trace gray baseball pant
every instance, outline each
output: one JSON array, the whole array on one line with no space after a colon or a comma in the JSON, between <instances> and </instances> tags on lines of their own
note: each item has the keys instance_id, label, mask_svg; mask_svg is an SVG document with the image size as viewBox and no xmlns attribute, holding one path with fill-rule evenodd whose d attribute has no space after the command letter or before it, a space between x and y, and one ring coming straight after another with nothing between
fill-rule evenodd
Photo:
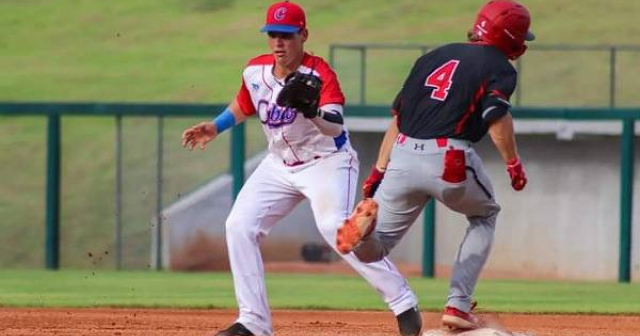
<instances>
[{"instance_id":1,"label":"gray baseball pant","mask_svg":"<svg viewBox=\"0 0 640 336\"><path fill-rule=\"evenodd\" d=\"M380 260L389 254L390 250L397 244L417 218L428 201L433 197L452 210L466 216L469 223L466 233L459 248L453 268L447 305L469 313L471 306L472 296L480 273L489 255L493 242L496 218L500 208L495 201L492 185L485 173L481 160L469 143L465 141L449 139L445 147L434 139L427 140L413 139L400 135L394 146L384 178L374 198L379 205L376 230L359 244L354 251L360 260L368 263ZM442 179L444 167L445 152L451 148L464 150L466 178L463 182L455 183L446 182Z\"/></svg>"}]
</instances>

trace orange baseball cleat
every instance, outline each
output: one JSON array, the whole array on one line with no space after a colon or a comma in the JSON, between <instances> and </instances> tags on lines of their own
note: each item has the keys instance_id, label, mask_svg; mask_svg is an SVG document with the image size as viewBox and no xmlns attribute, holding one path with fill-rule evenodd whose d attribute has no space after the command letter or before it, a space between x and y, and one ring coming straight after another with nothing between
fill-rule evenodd
<instances>
[{"instance_id":1,"label":"orange baseball cleat","mask_svg":"<svg viewBox=\"0 0 640 336\"><path fill-rule=\"evenodd\" d=\"M342 226L338 229L337 238L337 248L340 253L345 254L350 252L365 238L375 230L378 206L372 198L366 198L358 203L354 211L349 218L345 220Z\"/></svg>"}]
</instances>

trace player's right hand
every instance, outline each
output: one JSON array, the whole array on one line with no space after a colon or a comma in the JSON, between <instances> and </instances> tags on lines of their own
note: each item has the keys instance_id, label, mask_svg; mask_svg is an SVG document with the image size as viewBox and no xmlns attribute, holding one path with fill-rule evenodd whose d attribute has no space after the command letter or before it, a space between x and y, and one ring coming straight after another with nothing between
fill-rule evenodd
<instances>
[{"instance_id":1,"label":"player's right hand","mask_svg":"<svg viewBox=\"0 0 640 336\"><path fill-rule=\"evenodd\" d=\"M217 135L216 131L215 126L212 122L201 122L185 130L182 135L182 143L183 147L193 150L198 144L200 149L204 149L206 144L214 139Z\"/></svg>"},{"instance_id":2,"label":"player's right hand","mask_svg":"<svg viewBox=\"0 0 640 336\"><path fill-rule=\"evenodd\" d=\"M515 158L507 162L507 171L511 179L511 184L513 189L517 191L522 190L525 186L527 182L526 174L523 166L519 158Z\"/></svg>"},{"instance_id":3,"label":"player's right hand","mask_svg":"<svg viewBox=\"0 0 640 336\"><path fill-rule=\"evenodd\" d=\"M370 174L364 182L363 187L363 194L364 198L372 198L380 184L384 176L384 171L380 170L374 165L371 170Z\"/></svg>"}]
</instances>

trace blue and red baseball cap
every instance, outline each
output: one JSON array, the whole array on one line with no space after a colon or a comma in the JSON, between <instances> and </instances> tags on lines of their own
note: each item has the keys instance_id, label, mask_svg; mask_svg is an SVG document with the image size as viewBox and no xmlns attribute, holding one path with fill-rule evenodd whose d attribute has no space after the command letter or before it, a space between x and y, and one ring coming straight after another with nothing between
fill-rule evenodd
<instances>
[{"instance_id":1,"label":"blue and red baseball cap","mask_svg":"<svg viewBox=\"0 0 640 336\"><path fill-rule=\"evenodd\" d=\"M261 32L297 33L301 30L306 28L306 18L304 10L298 5L292 2L286 1L275 3L268 8L266 19L266 23L261 30Z\"/></svg>"}]
</instances>

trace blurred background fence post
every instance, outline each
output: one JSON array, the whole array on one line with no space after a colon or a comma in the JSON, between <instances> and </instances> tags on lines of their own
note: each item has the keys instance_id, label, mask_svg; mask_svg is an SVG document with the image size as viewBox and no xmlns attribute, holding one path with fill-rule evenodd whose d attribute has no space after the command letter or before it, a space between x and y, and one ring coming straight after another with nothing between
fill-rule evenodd
<instances>
[{"instance_id":1,"label":"blurred background fence post","mask_svg":"<svg viewBox=\"0 0 640 336\"><path fill-rule=\"evenodd\" d=\"M157 118L157 135L156 166L156 200L155 223L155 259L154 261L156 270L162 270L163 268L162 258L163 254L163 233L162 226L164 221L162 212L163 206L163 160L164 148L163 144L164 136L164 119L162 115Z\"/></svg>"},{"instance_id":2,"label":"blurred background fence post","mask_svg":"<svg viewBox=\"0 0 640 336\"><path fill-rule=\"evenodd\" d=\"M46 219L45 252L46 268L52 270L57 270L59 267L59 243L60 231L59 227L60 215L60 180L61 142L60 115L55 111L51 111L48 117L47 146L47 159L46 200Z\"/></svg>"},{"instance_id":3,"label":"blurred background fence post","mask_svg":"<svg viewBox=\"0 0 640 336\"><path fill-rule=\"evenodd\" d=\"M367 65L366 60L367 54L367 50L366 46L361 46L359 50L360 50L360 94L359 105L366 105L366 97Z\"/></svg>"},{"instance_id":4,"label":"blurred background fence post","mask_svg":"<svg viewBox=\"0 0 640 336\"><path fill-rule=\"evenodd\" d=\"M422 266L422 276L428 278L433 278L435 275L435 215L436 209L435 204L435 200L432 198L428 203L424 211L423 247Z\"/></svg>"},{"instance_id":5,"label":"blurred background fence post","mask_svg":"<svg viewBox=\"0 0 640 336\"><path fill-rule=\"evenodd\" d=\"M631 279L632 247L633 204L633 198L635 155L635 119L625 119L623 122L623 131L621 139L620 187L620 241L619 264L619 282L629 283Z\"/></svg>"},{"instance_id":6,"label":"blurred background fence post","mask_svg":"<svg viewBox=\"0 0 640 336\"><path fill-rule=\"evenodd\" d=\"M231 142L230 147L231 163L230 172L233 177L233 186L232 191L234 200L236 199L244 183L244 165L246 157L245 135L245 124L242 123L232 128L231 133Z\"/></svg>"},{"instance_id":7,"label":"blurred background fence post","mask_svg":"<svg viewBox=\"0 0 640 336\"><path fill-rule=\"evenodd\" d=\"M616 105L616 53L617 47L611 46L609 51L610 55L609 72L610 76L609 85L609 97L610 101L609 106L614 108Z\"/></svg>"},{"instance_id":8,"label":"blurred background fence post","mask_svg":"<svg viewBox=\"0 0 640 336\"><path fill-rule=\"evenodd\" d=\"M120 270L122 267L122 141L122 115L118 114L115 118L116 135L115 136L115 159L116 163L115 172L114 212L115 228L114 232L115 258L115 266L116 270Z\"/></svg>"}]
</instances>

